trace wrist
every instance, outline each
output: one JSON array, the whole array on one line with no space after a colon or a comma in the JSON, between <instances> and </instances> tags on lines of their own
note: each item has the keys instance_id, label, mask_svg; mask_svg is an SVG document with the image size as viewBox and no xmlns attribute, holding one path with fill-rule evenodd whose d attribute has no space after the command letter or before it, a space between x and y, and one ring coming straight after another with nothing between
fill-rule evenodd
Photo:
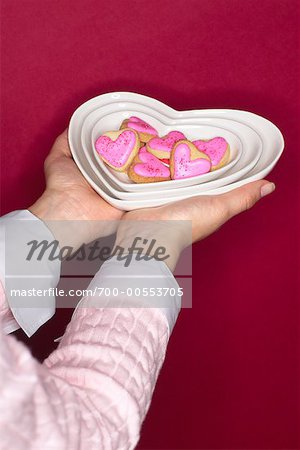
<instances>
[{"instance_id":1,"label":"wrist","mask_svg":"<svg viewBox=\"0 0 300 450\"><path fill-rule=\"evenodd\" d=\"M47 221L74 220L74 215L73 211L76 210L76 220L85 220L84 214L81 212L76 203L75 200L66 199L66 193L50 189L46 189L39 199L32 205L28 209L36 216L43 221Z\"/></svg>"},{"instance_id":2,"label":"wrist","mask_svg":"<svg viewBox=\"0 0 300 450\"><path fill-rule=\"evenodd\" d=\"M68 246L73 248L74 251L79 248L82 244L90 242L94 237L91 232L91 228L95 225L93 221L89 221L80 210L75 200L69 199L67 201L65 193L53 190L46 189L40 198L32 205L27 209L33 214L45 223L45 224L50 230L54 237L59 243L60 247Z\"/></svg>"},{"instance_id":3,"label":"wrist","mask_svg":"<svg viewBox=\"0 0 300 450\"><path fill-rule=\"evenodd\" d=\"M118 229L114 248L113 252L123 252L124 254L135 253L137 260L144 258L153 259L164 262L168 266L171 271L174 271L181 252L184 247L181 237L180 228L175 226L170 227L170 222L139 221L127 220L125 219L120 222Z\"/></svg>"}]
</instances>

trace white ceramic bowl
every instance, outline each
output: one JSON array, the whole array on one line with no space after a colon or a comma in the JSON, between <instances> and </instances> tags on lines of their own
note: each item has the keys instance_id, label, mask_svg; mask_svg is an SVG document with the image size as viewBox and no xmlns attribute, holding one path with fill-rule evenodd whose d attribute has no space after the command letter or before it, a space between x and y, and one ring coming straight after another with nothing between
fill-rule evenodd
<instances>
[{"instance_id":1,"label":"white ceramic bowl","mask_svg":"<svg viewBox=\"0 0 300 450\"><path fill-rule=\"evenodd\" d=\"M117 105L117 112L115 104L100 105L94 109L95 105L82 104L82 109L79 113L78 124L81 120L82 131L81 140L83 148L92 165L95 161L101 169L101 173L105 175L111 185L119 190L127 192L150 191L169 189L203 183L221 177L235 165L239 161L242 151L242 145L238 136L227 129L213 123L199 122L198 117L192 117L190 121L180 124L180 119L175 121L171 118L162 112L156 112L154 117L153 109L132 101L126 101L128 102ZM184 132L191 139L195 139L200 137L199 132L203 138L209 138L221 135L228 140L231 147L231 161L224 167L215 171L196 177L180 180L174 180L156 183L145 183L138 184L130 182L126 174L121 174L109 168L99 157L94 148L94 143L98 136L109 129L118 129L123 119L135 114L146 120L158 129L160 136L168 132L177 128ZM96 154L96 158L92 158L92 153ZM126 108L125 113L122 108Z\"/></svg>"},{"instance_id":2,"label":"white ceramic bowl","mask_svg":"<svg viewBox=\"0 0 300 450\"><path fill-rule=\"evenodd\" d=\"M91 137L95 128L95 120L101 121L99 119L102 108L100 108L87 115L82 124L81 137L81 145L92 168L99 180L113 197L127 200L153 198L153 195L163 195L171 198L185 195L188 196L194 193L194 188L176 186L177 180L163 183L149 183L145 185L128 185L115 180L108 168L100 159L97 153L94 149L94 141L97 136ZM209 136L217 135L217 130L226 137L232 146L241 150L235 167L231 166L225 174L221 175L215 180L200 184L196 187L198 192L216 188L239 179L252 169L257 162L261 154L262 148L261 140L257 133L247 126L231 120L221 119L214 119L214 126L211 125L211 120L195 118L192 118L196 125L183 124L184 130L186 134L188 129L203 130L203 133L213 133ZM148 189L142 192L135 189L141 187ZM107 105L105 109L107 113L108 108L113 108L114 105ZM129 188L127 193L123 188L122 185ZM210 175L221 171L221 169L206 175ZM105 132L102 128L99 134ZM104 165L105 171L101 170ZM110 126L113 126L109 119ZM110 115L106 113L105 117ZM154 190L151 189L154 184ZM190 181L193 183L194 178Z\"/></svg>"},{"instance_id":3,"label":"white ceramic bowl","mask_svg":"<svg viewBox=\"0 0 300 450\"><path fill-rule=\"evenodd\" d=\"M154 191L132 192L125 192L120 189L106 173L103 173L97 163L99 159L98 155L93 152L92 148L85 152L87 158L93 170L99 179L107 188L110 193L117 198L128 200L133 199L140 199L153 198L159 196L177 197L180 195L185 195L189 196L195 192L196 187L198 192L202 192L228 184L239 179L252 169L257 162L262 152L262 145L261 140L257 134L246 126L241 124L236 124L232 120L230 124L234 129L234 124L240 133L241 128L244 135L239 139L244 149L242 156L234 168L218 178L208 182L196 185L178 187L171 189L172 185L171 181L169 190L163 189L159 190L157 186ZM219 123L226 123L227 120L219 119ZM83 149L85 145L83 141Z\"/></svg>"},{"instance_id":4,"label":"white ceramic bowl","mask_svg":"<svg viewBox=\"0 0 300 450\"><path fill-rule=\"evenodd\" d=\"M266 176L274 166L282 153L284 145L282 136L277 127L267 120L249 112L230 110L200 110L180 112L172 109L158 101L138 94L128 93L112 93L102 95L87 102L75 111L71 119L69 129L69 142L74 159L84 176L97 192L111 204L121 209L128 210L159 205L187 197L204 194L210 195L225 192L246 183ZM120 120L133 114L142 116L140 110L151 110L151 115L158 120L163 116L168 118L168 125L174 129L180 126L189 125L195 126L204 125L215 127L223 126L228 131L242 137L241 142L244 140L246 147L252 148L249 142L249 137L244 134L246 128L251 135L256 135L262 150L261 156L250 171L245 166L238 168L244 155L244 147L242 156L239 162L228 171L226 175L216 180L186 188L178 188L170 194L171 190L165 190L159 189L150 196L127 197L130 193L122 193L115 183L115 192L112 192L111 177L106 178L101 174L102 178L93 169L82 146L82 127L87 115L102 108L108 109L111 115L113 111L119 113ZM92 147L92 154L88 153L90 158L96 158ZM126 195L125 199L117 198L121 193ZM88 137L90 146L92 144L91 133ZM241 170L238 176L234 173ZM162 121L166 127L166 121ZM86 139L83 135L83 143Z\"/></svg>"},{"instance_id":5,"label":"white ceramic bowl","mask_svg":"<svg viewBox=\"0 0 300 450\"><path fill-rule=\"evenodd\" d=\"M219 136L225 138L230 146L230 160L225 166L219 169L196 177L179 180L173 180L153 183L137 184L131 181L126 174L115 171L105 164L96 152L94 144L99 136L100 136L106 131L118 129L120 125L120 113L116 112L102 116L102 111L100 107L97 111L89 115L85 120L82 129L85 139L90 135L90 145L86 144L89 154L93 149L97 163L105 174L122 190L127 191L139 191L171 189L203 183L213 180L222 176L236 164L242 155L242 144L239 138L233 133L225 129L215 125L185 124L177 127L166 125L158 121L154 124L151 116L145 114L135 113L141 118L159 130L159 134L162 136L175 129L182 132L189 140L204 139L209 139ZM98 118L91 131L87 124L92 115ZM134 186L127 186L129 184Z\"/></svg>"}]
</instances>

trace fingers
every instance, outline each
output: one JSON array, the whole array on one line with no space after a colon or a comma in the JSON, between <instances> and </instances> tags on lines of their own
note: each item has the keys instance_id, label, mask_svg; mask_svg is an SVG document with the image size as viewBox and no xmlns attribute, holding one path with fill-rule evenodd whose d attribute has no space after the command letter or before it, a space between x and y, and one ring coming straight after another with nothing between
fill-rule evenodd
<instances>
[{"instance_id":1,"label":"fingers","mask_svg":"<svg viewBox=\"0 0 300 450\"><path fill-rule=\"evenodd\" d=\"M68 141L68 129L66 129L62 134L57 137L48 156L50 158L54 157L56 158L62 156L71 157L71 154Z\"/></svg>"},{"instance_id":2,"label":"fingers","mask_svg":"<svg viewBox=\"0 0 300 450\"><path fill-rule=\"evenodd\" d=\"M229 217L229 218L249 209L259 200L263 197L273 192L275 188L275 184L267 181L268 180L262 180L258 181L252 182L233 190L217 197L221 200L224 207Z\"/></svg>"}]
</instances>

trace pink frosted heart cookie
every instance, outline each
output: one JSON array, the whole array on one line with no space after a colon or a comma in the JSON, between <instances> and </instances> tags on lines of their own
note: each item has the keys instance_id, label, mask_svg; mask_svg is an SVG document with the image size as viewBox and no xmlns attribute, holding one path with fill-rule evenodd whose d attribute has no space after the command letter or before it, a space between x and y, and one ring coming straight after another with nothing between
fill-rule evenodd
<instances>
[{"instance_id":1,"label":"pink frosted heart cookie","mask_svg":"<svg viewBox=\"0 0 300 450\"><path fill-rule=\"evenodd\" d=\"M151 153L157 157L161 159L166 159L170 158L170 154L175 144L180 140L185 140L186 138L184 134L178 131L170 131L166 136L160 137L155 137L150 140L147 144L147 150Z\"/></svg>"},{"instance_id":2,"label":"pink frosted heart cookie","mask_svg":"<svg viewBox=\"0 0 300 450\"><path fill-rule=\"evenodd\" d=\"M170 164L171 178L175 180L193 177L209 172L211 168L211 162L209 157L204 153L199 151L191 142L186 140L183 140L176 143L171 153Z\"/></svg>"},{"instance_id":3,"label":"pink frosted heart cookie","mask_svg":"<svg viewBox=\"0 0 300 450\"><path fill-rule=\"evenodd\" d=\"M212 164L211 171L218 169L222 167L228 163L230 158L230 146L224 138L218 137L208 140L196 140L192 142L197 148L200 151L208 155L211 160Z\"/></svg>"},{"instance_id":4,"label":"pink frosted heart cookie","mask_svg":"<svg viewBox=\"0 0 300 450\"><path fill-rule=\"evenodd\" d=\"M134 130L138 132L140 139L141 142L145 143L155 136L159 135L158 134L157 130L150 125L146 122L139 118L132 115L129 119L125 119L122 123L120 129L129 128Z\"/></svg>"},{"instance_id":5,"label":"pink frosted heart cookie","mask_svg":"<svg viewBox=\"0 0 300 450\"><path fill-rule=\"evenodd\" d=\"M145 183L158 182L163 181L170 180L170 172L169 168L165 165L157 158L146 150L146 147L142 147L139 151L137 156L134 158L133 162L129 168L128 173L129 178L133 181L137 183Z\"/></svg>"},{"instance_id":6,"label":"pink frosted heart cookie","mask_svg":"<svg viewBox=\"0 0 300 450\"><path fill-rule=\"evenodd\" d=\"M137 132L131 129L123 129L116 131L110 131L105 133L96 140L95 145L95 149L104 162L117 171L126 171L136 155L139 149L140 145L139 137Z\"/></svg>"}]
</instances>

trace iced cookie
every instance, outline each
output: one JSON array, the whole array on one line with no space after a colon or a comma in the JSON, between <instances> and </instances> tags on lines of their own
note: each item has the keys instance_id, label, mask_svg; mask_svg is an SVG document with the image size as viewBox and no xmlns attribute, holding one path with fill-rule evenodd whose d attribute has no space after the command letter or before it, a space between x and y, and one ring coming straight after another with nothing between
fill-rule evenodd
<instances>
[{"instance_id":1,"label":"iced cookie","mask_svg":"<svg viewBox=\"0 0 300 450\"><path fill-rule=\"evenodd\" d=\"M196 140L192 142L197 148L200 151L208 155L211 160L212 166L211 170L213 171L222 167L228 163L230 158L230 146L224 138L218 137L208 140Z\"/></svg>"},{"instance_id":2,"label":"iced cookie","mask_svg":"<svg viewBox=\"0 0 300 450\"><path fill-rule=\"evenodd\" d=\"M209 172L211 168L211 162L209 157L204 153L199 151L194 144L187 140L183 140L176 143L171 153L170 166L171 178L175 180L180 179L194 177Z\"/></svg>"},{"instance_id":3,"label":"iced cookie","mask_svg":"<svg viewBox=\"0 0 300 450\"><path fill-rule=\"evenodd\" d=\"M104 162L117 171L125 171L130 165L137 153L140 147L140 143L138 133L131 129L123 129L116 131L110 131L105 133L96 140L95 147L97 152Z\"/></svg>"},{"instance_id":4,"label":"iced cookie","mask_svg":"<svg viewBox=\"0 0 300 450\"><path fill-rule=\"evenodd\" d=\"M137 183L145 183L158 182L163 181L170 180L170 172L169 168L165 165L157 158L146 150L146 147L142 147L139 151L137 156L134 158L133 162L129 168L128 173L129 178L133 181Z\"/></svg>"},{"instance_id":5,"label":"iced cookie","mask_svg":"<svg viewBox=\"0 0 300 450\"><path fill-rule=\"evenodd\" d=\"M170 158L170 153L176 142L180 140L185 140L186 138L184 134L178 131L170 131L166 136L160 137L155 137L150 140L147 144L147 150L155 156L161 159L166 159Z\"/></svg>"},{"instance_id":6,"label":"iced cookie","mask_svg":"<svg viewBox=\"0 0 300 450\"><path fill-rule=\"evenodd\" d=\"M129 119L125 119L122 123L120 129L129 128L134 130L138 132L140 139L141 142L145 143L155 136L159 135L158 134L157 130L150 125L146 122L139 118L132 115Z\"/></svg>"}]
</instances>

